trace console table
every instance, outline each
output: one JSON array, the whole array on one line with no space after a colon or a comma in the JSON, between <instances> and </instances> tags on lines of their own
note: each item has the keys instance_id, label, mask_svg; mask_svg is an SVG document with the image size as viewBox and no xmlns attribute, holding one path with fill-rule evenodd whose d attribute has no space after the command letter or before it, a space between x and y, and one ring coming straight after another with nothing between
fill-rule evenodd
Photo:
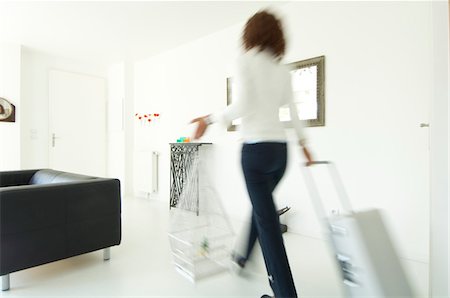
<instances>
[{"instance_id":1,"label":"console table","mask_svg":"<svg viewBox=\"0 0 450 298\"><path fill-rule=\"evenodd\" d=\"M196 161L201 161L205 153L205 145L212 145L212 143L170 143L170 208L177 207L181 195L183 191L186 181L190 180L195 185L191 185L191 193L189 202L183 202L183 208L198 213L199 214L199 195L200 178L202 174L199 167L193 171L190 170L195 164ZM188 175L194 175L193 177Z\"/></svg>"}]
</instances>

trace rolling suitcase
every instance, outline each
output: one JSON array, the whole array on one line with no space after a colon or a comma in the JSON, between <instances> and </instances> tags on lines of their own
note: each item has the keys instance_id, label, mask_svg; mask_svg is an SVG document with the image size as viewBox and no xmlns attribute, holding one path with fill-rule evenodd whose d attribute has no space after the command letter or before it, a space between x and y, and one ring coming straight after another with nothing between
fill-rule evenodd
<instances>
[{"instance_id":1,"label":"rolling suitcase","mask_svg":"<svg viewBox=\"0 0 450 298\"><path fill-rule=\"evenodd\" d=\"M375 209L355 213L352 208L335 165L327 161L313 162L312 166L322 165L327 167L345 213L341 215L326 216L324 206L311 171L310 167L304 167L304 174L308 190L316 213L328 231L330 247L334 252L338 266L342 275L343 286L347 297L397 297L414 297L413 293L379 211Z\"/></svg>"}]
</instances>

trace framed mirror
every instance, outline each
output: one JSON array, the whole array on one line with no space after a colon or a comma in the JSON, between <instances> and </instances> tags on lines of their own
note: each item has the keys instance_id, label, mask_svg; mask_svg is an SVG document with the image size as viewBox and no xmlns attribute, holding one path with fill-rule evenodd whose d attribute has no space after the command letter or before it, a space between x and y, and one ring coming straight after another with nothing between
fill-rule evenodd
<instances>
[{"instance_id":1,"label":"framed mirror","mask_svg":"<svg viewBox=\"0 0 450 298\"><path fill-rule=\"evenodd\" d=\"M237 90L231 85L233 85L233 81L231 77L229 77L226 79L227 97L227 106L231 104L234 97L233 94L233 90ZM233 120L230 126L228 126L227 131L236 131L239 124L240 124L241 120L240 118L238 119Z\"/></svg>"},{"instance_id":2,"label":"framed mirror","mask_svg":"<svg viewBox=\"0 0 450 298\"><path fill-rule=\"evenodd\" d=\"M325 126L325 55L288 64L291 74L292 84L294 99L299 115L299 119L304 121L306 127ZM284 122L286 127L292 127L288 107L281 107L279 111L280 121ZM233 85L232 78L227 78L227 105L231 104L233 96ZM228 131L235 131L240 123L240 119L236 119L232 123L230 127L228 127Z\"/></svg>"}]
</instances>

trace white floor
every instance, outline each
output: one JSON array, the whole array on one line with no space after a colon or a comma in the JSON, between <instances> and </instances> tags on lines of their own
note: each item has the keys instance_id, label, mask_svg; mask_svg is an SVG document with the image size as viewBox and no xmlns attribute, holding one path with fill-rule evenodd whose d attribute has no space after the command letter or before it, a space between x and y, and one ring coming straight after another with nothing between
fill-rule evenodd
<instances>
[{"instance_id":1,"label":"white floor","mask_svg":"<svg viewBox=\"0 0 450 298\"><path fill-rule=\"evenodd\" d=\"M100 251L45 265L11 274L11 290L0 293L0 297L252 297L256 298L266 293L271 294L265 274L261 253L257 251L252 262L241 276L226 272L198 281L195 285L174 270L167 234L168 222L168 206L163 202L134 198L123 199L123 236L121 245L111 249L111 260L104 262ZM294 234L286 233L285 240L298 292L301 297L342 297L337 273L324 241ZM404 260L405 267L415 288L418 297L427 297L428 279L428 264Z\"/></svg>"}]
</instances>

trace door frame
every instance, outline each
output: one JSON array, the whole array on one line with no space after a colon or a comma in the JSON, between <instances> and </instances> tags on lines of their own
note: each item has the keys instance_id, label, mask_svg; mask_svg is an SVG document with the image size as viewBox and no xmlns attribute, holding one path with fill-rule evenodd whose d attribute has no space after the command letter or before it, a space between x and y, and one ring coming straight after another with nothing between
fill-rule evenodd
<instances>
[{"instance_id":1,"label":"door frame","mask_svg":"<svg viewBox=\"0 0 450 298\"><path fill-rule=\"evenodd\" d=\"M449 31L450 1L433 0L431 4L433 49L432 55L433 67L432 73L433 79L433 89L431 105L430 140L430 247L429 274L429 297L449 297L450 260L449 255L450 230L449 225L450 201L449 190L449 133L450 129L449 124L449 42L450 36Z\"/></svg>"}]
</instances>

